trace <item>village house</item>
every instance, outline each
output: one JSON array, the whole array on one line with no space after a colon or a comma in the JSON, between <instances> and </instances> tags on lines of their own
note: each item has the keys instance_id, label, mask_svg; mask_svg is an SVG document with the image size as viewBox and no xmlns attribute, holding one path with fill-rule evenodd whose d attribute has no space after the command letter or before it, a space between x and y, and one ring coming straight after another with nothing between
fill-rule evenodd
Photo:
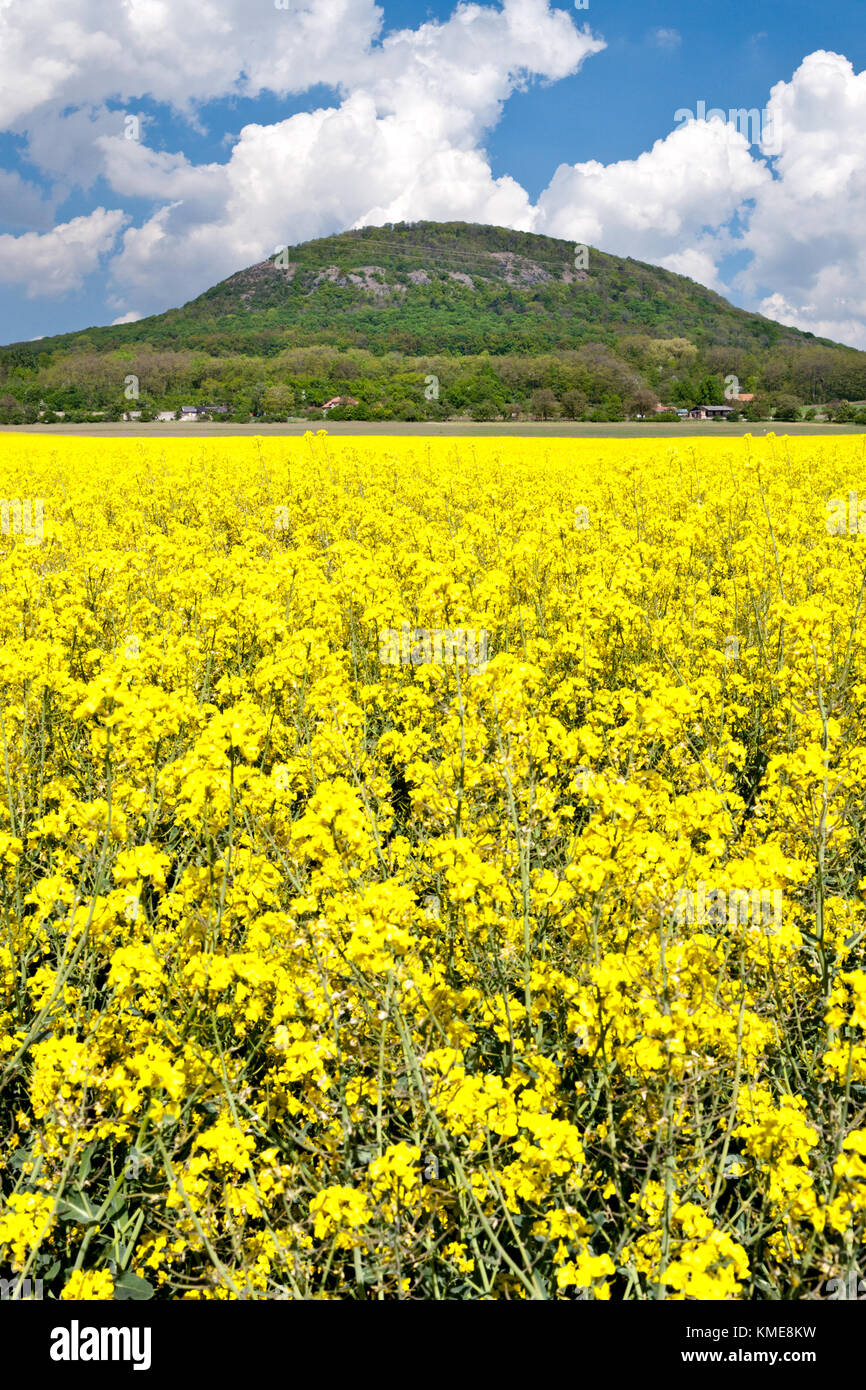
<instances>
[{"instance_id":1,"label":"village house","mask_svg":"<svg viewBox=\"0 0 866 1390\"><path fill-rule=\"evenodd\" d=\"M689 410L659 403L654 406L651 413L657 415L671 413L678 415L681 419L688 418L699 420L725 420L738 405L747 405L755 399L754 393L743 393L733 398L733 404L719 405L701 405Z\"/></svg>"},{"instance_id":2,"label":"village house","mask_svg":"<svg viewBox=\"0 0 866 1390\"><path fill-rule=\"evenodd\" d=\"M204 404L180 407L180 419L185 420L195 420L205 418L213 414L226 414L230 411L228 405Z\"/></svg>"},{"instance_id":3,"label":"village house","mask_svg":"<svg viewBox=\"0 0 866 1390\"><path fill-rule=\"evenodd\" d=\"M357 399L347 396L338 396L331 399L322 406L322 410L325 411L337 407L353 406L360 403Z\"/></svg>"}]
</instances>

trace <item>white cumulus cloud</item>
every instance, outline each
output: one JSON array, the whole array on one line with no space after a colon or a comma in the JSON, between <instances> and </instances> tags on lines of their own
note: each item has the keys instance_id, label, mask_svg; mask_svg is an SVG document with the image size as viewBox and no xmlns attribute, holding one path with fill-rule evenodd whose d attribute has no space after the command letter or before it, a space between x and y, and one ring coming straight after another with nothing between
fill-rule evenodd
<instances>
[{"instance_id":1,"label":"white cumulus cloud","mask_svg":"<svg viewBox=\"0 0 866 1390\"><path fill-rule=\"evenodd\" d=\"M652 31L652 39L655 45L663 49L674 50L680 47L682 42L682 37L680 32L674 28L659 27Z\"/></svg>"},{"instance_id":2,"label":"white cumulus cloud","mask_svg":"<svg viewBox=\"0 0 866 1390\"><path fill-rule=\"evenodd\" d=\"M290 243L360 225L415 219L467 220L543 232L665 266L784 322L866 347L866 78L838 53L813 52L767 98L782 144L757 150L731 123L692 120L673 129L632 160L561 164L535 203L515 178L494 175L484 145L510 97L535 80L556 81L575 73L605 44L564 9L551 9L548 0L457 3L450 18L383 34L383 10L371 0L254 0L63 0L0 0L0 128L23 138L23 160L42 176L42 188L25 171L0 173L0 193L9 227L23 233L0 236L0 282L22 286L28 295L60 296L108 264L109 307L123 321L185 302L218 280ZM271 122L244 125L223 162L196 163L183 152L150 148L145 114L139 139L126 139L126 117L145 103L165 103L195 123L202 103L221 98L296 95L321 85L335 93L326 104ZM72 187L86 193L95 186L103 206L51 229L52 216ZM682 43L678 29L655 28L647 41L672 52ZM122 209L127 199L148 199L150 209L133 221ZM726 262L736 254L737 273L727 280Z\"/></svg>"},{"instance_id":3,"label":"white cumulus cloud","mask_svg":"<svg viewBox=\"0 0 866 1390\"><path fill-rule=\"evenodd\" d=\"M0 0L0 128L19 128L49 103L79 107L146 96L185 110L195 103L231 94L254 96L266 89L281 93L305 90L313 80L337 85L348 75L357 56L368 48L382 25L382 11L370 0L294 0L286 11L258 0L63 0L59 8L55 0Z\"/></svg>"},{"instance_id":4,"label":"white cumulus cloud","mask_svg":"<svg viewBox=\"0 0 866 1390\"><path fill-rule=\"evenodd\" d=\"M20 236L0 235L0 283L24 287L27 297L46 296L59 296L81 287L86 276L99 267L100 259L111 250L121 229L128 219L122 211L110 211L100 207L88 215L75 218L43 234L30 232Z\"/></svg>"},{"instance_id":5,"label":"white cumulus cloud","mask_svg":"<svg viewBox=\"0 0 866 1390\"><path fill-rule=\"evenodd\" d=\"M840 54L821 51L808 55L790 80L774 86L769 107L781 120L782 150L775 162L778 177L761 192L743 232L742 244L752 254L748 265L733 281L736 290L750 298L760 297L763 313L775 307L783 321L813 332L866 347L866 245L863 233L866 222L866 72L856 73L851 62Z\"/></svg>"},{"instance_id":6,"label":"white cumulus cloud","mask_svg":"<svg viewBox=\"0 0 866 1390\"><path fill-rule=\"evenodd\" d=\"M294 115L282 122L244 127L227 163L192 169L182 156L156 156L119 139L102 141L108 177L117 192L143 187L155 195L161 187L166 201L143 225L128 229L112 272L116 292L166 304L188 299L230 272L273 253L275 247L353 226L405 219L459 219L531 228L535 217L527 192L511 177L495 178L478 143L487 128L495 124L508 97L534 77L554 79L575 71L604 44L542 0L504 0L503 6L459 5L450 19L391 34L379 48L355 62L349 90L340 104Z\"/></svg>"},{"instance_id":7,"label":"white cumulus cloud","mask_svg":"<svg viewBox=\"0 0 866 1390\"><path fill-rule=\"evenodd\" d=\"M707 229L715 229L728 222L747 200L754 198L773 180L765 164L751 157L746 137L722 121L705 122L689 121L634 160L605 165L595 161L560 167L538 201L537 231L597 246L609 252L657 262L692 250Z\"/></svg>"}]
</instances>

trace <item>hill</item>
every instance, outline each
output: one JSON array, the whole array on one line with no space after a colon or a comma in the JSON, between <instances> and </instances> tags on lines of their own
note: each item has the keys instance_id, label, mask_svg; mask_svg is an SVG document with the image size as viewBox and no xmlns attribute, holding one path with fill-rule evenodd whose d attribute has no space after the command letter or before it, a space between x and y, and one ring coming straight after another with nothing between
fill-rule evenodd
<instances>
[{"instance_id":1,"label":"hill","mask_svg":"<svg viewBox=\"0 0 866 1390\"><path fill-rule=\"evenodd\" d=\"M240 415L302 412L338 395L358 403L345 408L367 418L460 413L511 413L534 406L565 412L648 410L658 398L677 406L721 400L724 378L731 375L776 408L831 399L852 400L866 398L866 355L737 308L709 289L673 272L589 248L585 271L572 243L544 236L464 223L415 223L357 230L304 243L229 277L180 308L130 324L91 329L0 349L0 414L17 410L119 410L129 403L127 376L138 378L139 402L150 410L207 398L227 404Z\"/></svg>"}]
</instances>

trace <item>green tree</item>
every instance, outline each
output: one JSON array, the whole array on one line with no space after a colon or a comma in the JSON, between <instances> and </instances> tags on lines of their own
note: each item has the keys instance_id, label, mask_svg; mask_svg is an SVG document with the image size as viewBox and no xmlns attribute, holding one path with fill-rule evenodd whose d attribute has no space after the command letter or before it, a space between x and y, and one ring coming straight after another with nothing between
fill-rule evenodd
<instances>
[{"instance_id":1,"label":"green tree","mask_svg":"<svg viewBox=\"0 0 866 1390\"><path fill-rule=\"evenodd\" d=\"M591 412L590 419L595 422L612 422L624 420L625 416L622 399L617 393L607 392L603 397L601 403Z\"/></svg>"},{"instance_id":2,"label":"green tree","mask_svg":"<svg viewBox=\"0 0 866 1390\"><path fill-rule=\"evenodd\" d=\"M644 416L652 412L657 403L656 393L645 388L638 388L631 393L628 403L628 414L633 415L640 414Z\"/></svg>"},{"instance_id":3,"label":"green tree","mask_svg":"<svg viewBox=\"0 0 866 1390\"><path fill-rule=\"evenodd\" d=\"M530 410L536 419L546 420L555 418L559 411L559 407L556 397L550 388L539 388L533 392L530 398Z\"/></svg>"},{"instance_id":4,"label":"green tree","mask_svg":"<svg viewBox=\"0 0 866 1390\"><path fill-rule=\"evenodd\" d=\"M758 393L753 401L748 404L745 411L745 418L751 422L764 421L771 418L773 406L772 400L765 393Z\"/></svg>"},{"instance_id":5,"label":"green tree","mask_svg":"<svg viewBox=\"0 0 866 1390\"><path fill-rule=\"evenodd\" d=\"M584 392L576 389L565 390L560 399L564 415L571 420L583 419L588 408L588 400Z\"/></svg>"},{"instance_id":6,"label":"green tree","mask_svg":"<svg viewBox=\"0 0 866 1390\"><path fill-rule=\"evenodd\" d=\"M703 377L698 388L697 398L693 402L693 406L706 405L722 405L726 404L723 384L719 377L708 375Z\"/></svg>"}]
</instances>

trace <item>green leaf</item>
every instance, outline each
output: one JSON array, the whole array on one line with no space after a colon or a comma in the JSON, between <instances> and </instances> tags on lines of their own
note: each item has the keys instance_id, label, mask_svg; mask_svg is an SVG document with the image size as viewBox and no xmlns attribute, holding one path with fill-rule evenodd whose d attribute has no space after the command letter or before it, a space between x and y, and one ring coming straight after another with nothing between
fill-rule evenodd
<instances>
[{"instance_id":1,"label":"green leaf","mask_svg":"<svg viewBox=\"0 0 866 1390\"><path fill-rule=\"evenodd\" d=\"M115 1217L119 1213L123 1211L127 1200L122 1193L116 1193L109 1205L105 1208L104 1215L107 1218Z\"/></svg>"},{"instance_id":2,"label":"green leaf","mask_svg":"<svg viewBox=\"0 0 866 1390\"><path fill-rule=\"evenodd\" d=\"M145 1279L131 1271L127 1271L115 1282L115 1300L122 1301L144 1301L153 1297L154 1287Z\"/></svg>"},{"instance_id":3,"label":"green leaf","mask_svg":"<svg viewBox=\"0 0 866 1390\"><path fill-rule=\"evenodd\" d=\"M116 1231L118 1249L120 1260L120 1269L125 1269L131 1257L134 1246L144 1221L145 1211L140 1209L131 1223L127 1222L123 1229L123 1234L130 1233L125 1245L122 1244L119 1238L120 1233ZM132 1228L130 1231L130 1223Z\"/></svg>"},{"instance_id":4,"label":"green leaf","mask_svg":"<svg viewBox=\"0 0 866 1390\"><path fill-rule=\"evenodd\" d=\"M78 1173L78 1180L80 1184L84 1184L89 1176L91 1170L93 1154L96 1148L96 1144L92 1143L87 1146L82 1157Z\"/></svg>"},{"instance_id":5,"label":"green leaf","mask_svg":"<svg viewBox=\"0 0 866 1390\"><path fill-rule=\"evenodd\" d=\"M94 1207L87 1196L82 1193L76 1193L71 1198L62 1200L58 1207L58 1217L64 1221L71 1221L81 1224L89 1224L96 1221L98 1214L98 1208Z\"/></svg>"}]
</instances>

